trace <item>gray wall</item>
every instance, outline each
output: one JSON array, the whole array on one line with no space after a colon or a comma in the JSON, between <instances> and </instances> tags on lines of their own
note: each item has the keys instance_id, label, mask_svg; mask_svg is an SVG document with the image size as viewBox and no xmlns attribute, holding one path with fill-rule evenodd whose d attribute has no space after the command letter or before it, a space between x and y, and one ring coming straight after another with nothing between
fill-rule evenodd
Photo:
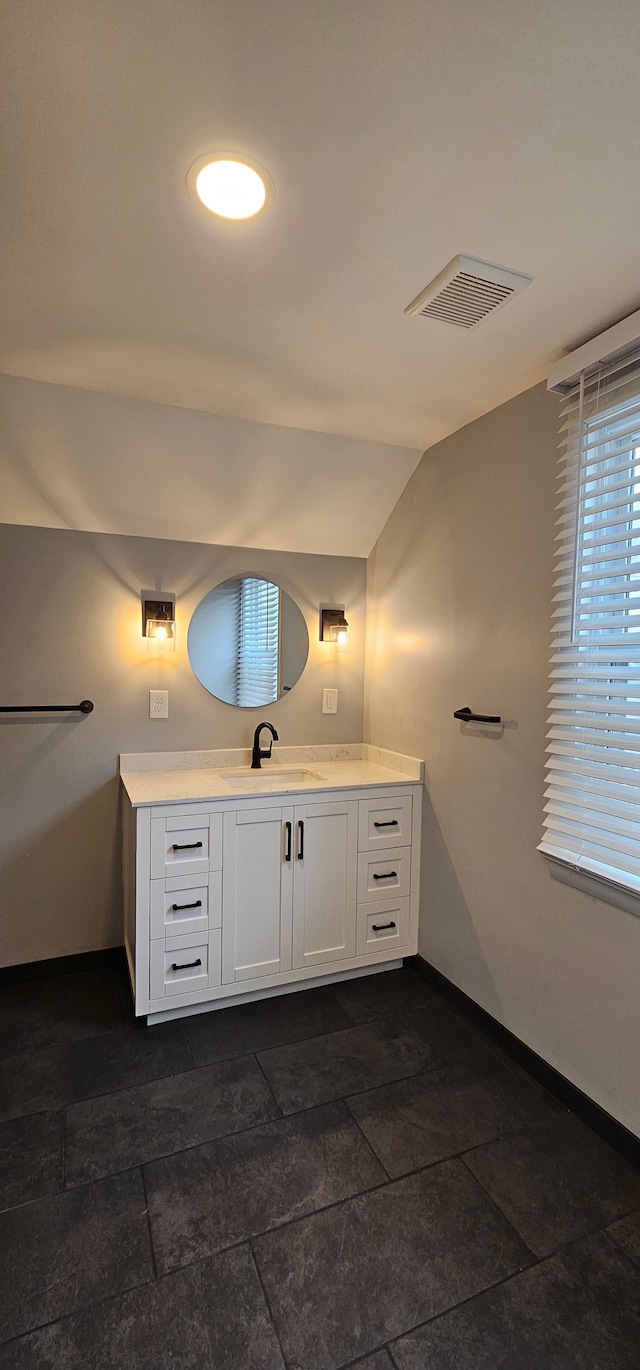
<instances>
[{"instance_id":1,"label":"gray wall","mask_svg":"<svg viewBox=\"0 0 640 1370\"><path fill-rule=\"evenodd\" d=\"M508 1028L633 1131L640 1132L639 1048L640 1038L640 918L552 880L546 860L535 850L541 834L553 554L558 401L538 386L482 418L426 453L377 542L369 563L365 739L425 758L427 774L420 943L421 954ZM508 721L503 734L455 723L452 710L468 705L480 712L499 713Z\"/></svg>"},{"instance_id":2,"label":"gray wall","mask_svg":"<svg viewBox=\"0 0 640 1370\"><path fill-rule=\"evenodd\" d=\"M309 627L310 655L305 673L291 693L267 709L284 745L362 740L365 562L359 559L252 550L133 537L5 525L0 527L0 577L3 633L0 655L0 704L75 702L88 696L96 708L89 717L0 718L0 964L10 964L114 945L121 941L120 847L117 765L119 752L247 746L262 712L237 710L216 700L197 682L186 657L186 630L192 610L213 585L240 571L262 574L278 582L300 605ZM140 590L153 588L177 595L177 651L161 654L141 637ZM318 603L346 604L352 635L345 653L318 641ZM169 720L149 720L148 693L151 688L169 688ZM339 714L334 717L320 714L323 686L339 687Z\"/></svg>"}]
</instances>

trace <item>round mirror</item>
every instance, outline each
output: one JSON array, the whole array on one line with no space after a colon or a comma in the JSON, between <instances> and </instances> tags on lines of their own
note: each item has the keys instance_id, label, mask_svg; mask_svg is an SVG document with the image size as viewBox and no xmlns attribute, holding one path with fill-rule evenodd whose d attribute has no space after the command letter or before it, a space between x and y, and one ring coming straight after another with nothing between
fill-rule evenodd
<instances>
[{"instance_id":1,"label":"round mirror","mask_svg":"<svg viewBox=\"0 0 640 1370\"><path fill-rule=\"evenodd\" d=\"M213 588L194 611L188 631L188 654L194 673L205 688L223 702L245 708L257 708L272 703L288 692L297 682L305 667L309 648L308 632L305 620L297 604L277 584L252 576L236 576Z\"/></svg>"}]
</instances>

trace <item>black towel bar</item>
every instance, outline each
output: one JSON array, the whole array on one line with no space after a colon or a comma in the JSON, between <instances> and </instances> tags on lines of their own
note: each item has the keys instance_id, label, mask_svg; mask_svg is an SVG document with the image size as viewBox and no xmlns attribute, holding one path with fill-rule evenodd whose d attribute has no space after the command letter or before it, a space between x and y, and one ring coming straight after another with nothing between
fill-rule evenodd
<instances>
[{"instance_id":1,"label":"black towel bar","mask_svg":"<svg viewBox=\"0 0 640 1370\"><path fill-rule=\"evenodd\" d=\"M73 705L33 706L0 706L0 713L29 713L70 712L79 711L87 715L94 710L94 703L90 700L82 700L79 704Z\"/></svg>"},{"instance_id":2,"label":"black towel bar","mask_svg":"<svg viewBox=\"0 0 640 1370\"><path fill-rule=\"evenodd\" d=\"M500 715L484 715L473 712L468 706L454 711L453 716L454 718L464 722L480 722L494 724L500 724L502 720Z\"/></svg>"}]
</instances>

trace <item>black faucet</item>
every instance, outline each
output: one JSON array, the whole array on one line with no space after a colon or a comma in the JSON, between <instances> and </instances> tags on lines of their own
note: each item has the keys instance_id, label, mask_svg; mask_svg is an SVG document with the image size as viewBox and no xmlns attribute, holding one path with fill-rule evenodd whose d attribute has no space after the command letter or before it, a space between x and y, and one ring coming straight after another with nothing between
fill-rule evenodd
<instances>
[{"instance_id":1,"label":"black faucet","mask_svg":"<svg viewBox=\"0 0 640 1370\"><path fill-rule=\"evenodd\" d=\"M270 742L268 750L262 750L260 746L260 734L263 728L268 728L271 734L273 741L278 741L278 733L270 722L262 722L255 728L252 756L251 769L261 769L261 759L266 758L271 758L272 752L272 742Z\"/></svg>"}]
</instances>

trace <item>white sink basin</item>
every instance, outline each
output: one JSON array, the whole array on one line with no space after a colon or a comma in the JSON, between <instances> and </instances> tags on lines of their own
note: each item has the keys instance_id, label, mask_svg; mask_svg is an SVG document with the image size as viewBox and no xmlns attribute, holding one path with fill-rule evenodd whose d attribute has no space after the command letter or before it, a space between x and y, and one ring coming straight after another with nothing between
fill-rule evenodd
<instances>
[{"instance_id":1,"label":"white sink basin","mask_svg":"<svg viewBox=\"0 0 640 1370\"><path fill-rule=\"evenodd\" d=\"M266 788L273 786L283 787L312 784L320 778L306 769L278 767L265 767L258 769L247 767L238 769L224 769L220 774L222 778L234 787L244 787L253 789Z\"/></svg>"}]
</instances>

